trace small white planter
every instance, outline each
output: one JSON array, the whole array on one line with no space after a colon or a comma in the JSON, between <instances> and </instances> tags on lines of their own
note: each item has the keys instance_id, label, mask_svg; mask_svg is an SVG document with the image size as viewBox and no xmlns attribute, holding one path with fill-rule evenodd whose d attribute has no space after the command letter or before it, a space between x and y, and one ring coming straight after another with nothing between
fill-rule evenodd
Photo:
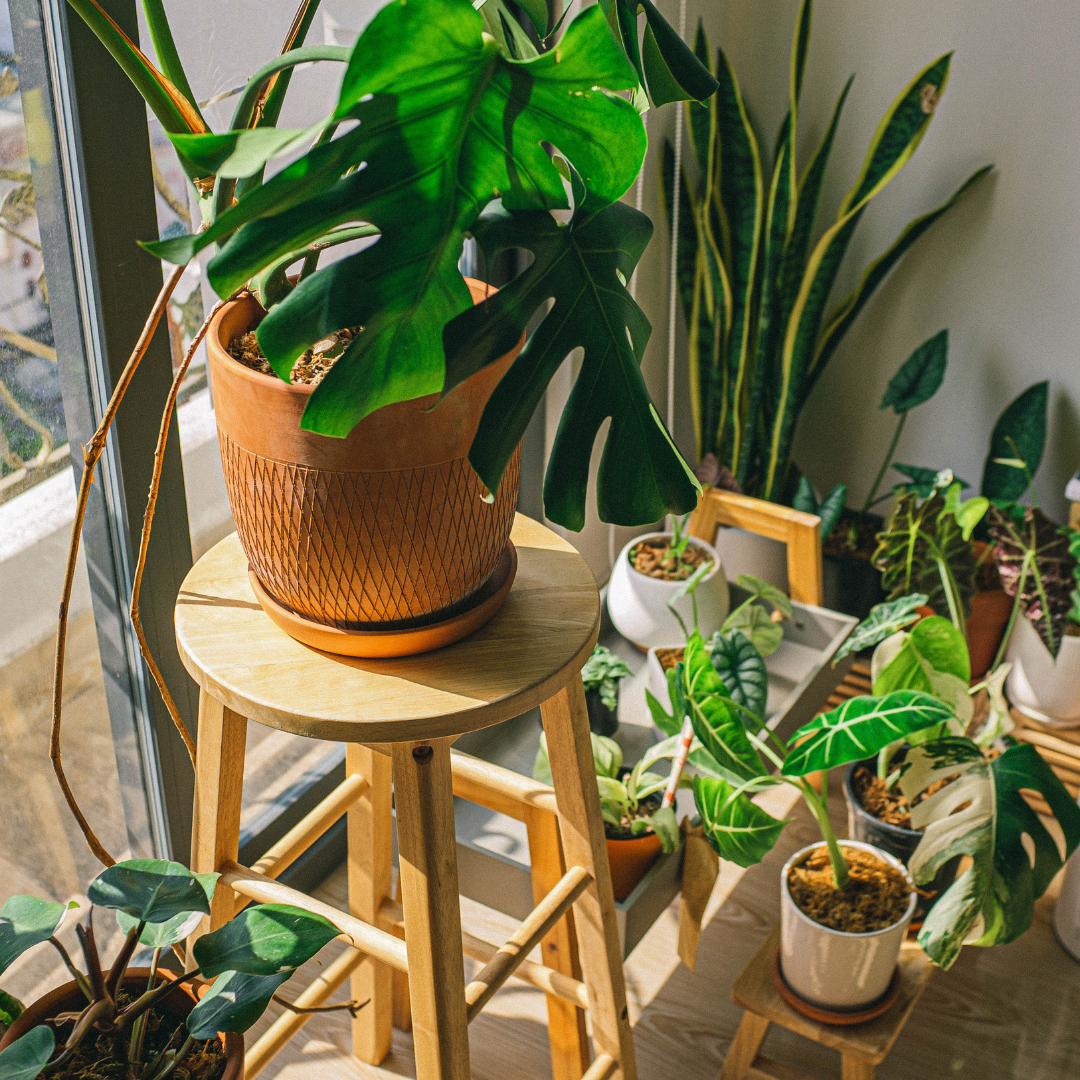
<instances>
[{"instance_id":1,"label":"small white planter","mask_svg":"<svg viewBox=\"0 0 1080 1080\"><path fill-rule=\"evenodd\" d=\"M1013 663L1006 682L1009 699L1022 713L1044 724L1065 728L1080 727L1080 637L1065 636L1056 659L1052 656L1029 621L1022 613L1018 613L1005 658Z\"/></svg>"},{"instance_id":2,"label":"small white planter","mask_svg":"<svg viewBox=\"0 0 1080 1080\"><path fill-rule=\"evenodd\" d=\"M683 632L667 606L668 602L683 583L652 578L635 571L629 560L629 552L639 541L672 536L670 533L652 533L637 537L622 549L613 567L608 587L608 611L613 624L620 634L644 650L658 646L669 646L683 642ZM690 538L689 543L704 550L713 561L713 568L698 584L696 594L699 629L706 639L720 628L729 611L729 589L722 564L714 548L700 539ZM688 628L693 627L692 599L686 595L677 603L676 608Z\"/></svg>"},{"instance_id":3,"label":"small white planter","mask_svg":"<svg viewBox=\"0 0 1080 1080\"><path fill-rule=\"evenodd\" d=\"M864 933L846 933L829 928L812 920L797 907L788 890L789 870L813 850L826 847L823 841L799 850L786 863L781 873L781 947L780 964L784 979L794 992L813 1005L836 1011L856 1011L869 1005L886 994L896 967L900 949L916 906L917 895L906 868L894 857L868 844L843 839L842 846L871 852L895 868L906 877L912 890L908 908L900 921L882 930Z\"/></svg>"}]
</instances>

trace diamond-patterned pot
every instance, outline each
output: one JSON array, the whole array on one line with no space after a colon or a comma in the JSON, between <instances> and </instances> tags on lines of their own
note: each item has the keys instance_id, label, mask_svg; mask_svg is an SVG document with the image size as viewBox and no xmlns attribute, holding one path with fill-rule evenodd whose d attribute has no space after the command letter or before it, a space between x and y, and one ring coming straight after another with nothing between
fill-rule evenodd
<instances>
[{"instance_id":1,"label":"diamond-patterned pot","mask_svg":"<svg viewBox=\"0 0 1080 1080\"><path fill-rule=\"evenodd\" d=\"M517 502L520 452L514 457L493 503L483 502L484 487L466 460L485 403L523 344L457 387L430 413L437 394L387 406L369 415L343 440L301 430L298 423L312 389L248 369L229 356L227 345L257 324L264 310L250 295L225 305L214 319L207 336L211 380L226 487L238 534L252 570L272 600L310 621L347 630L373 631L404 629L435 622L461 611L492 574L507 545ZM469 280L475 303L491 292L491 287Z\"/></svg>"}]
</instances>

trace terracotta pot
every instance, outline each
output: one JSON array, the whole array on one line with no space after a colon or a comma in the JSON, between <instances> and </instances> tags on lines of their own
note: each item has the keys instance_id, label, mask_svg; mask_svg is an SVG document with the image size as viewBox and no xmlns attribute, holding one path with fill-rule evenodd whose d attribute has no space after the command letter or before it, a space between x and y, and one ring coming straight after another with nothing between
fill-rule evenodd
<instances>
[{"instance_id":1,"label":"terracotta pot","mask_svg":"<svg viewBox=\"0 0 1080 1080\"><path fill-rule=\"evenodd\" d=\"M1013 601L1003 590L976 592L972 599L971 613L966 627L972 679L980 679L987 673L999 647L1009 616Z\"/></svg>"},{"instance_id":2,"label":"terracotta pot","mask_svg":"<svg viewBox=\"0 0 1080 1080\"><path fill-rule=\"evenodd\" d=\"M71 981L57 988L30 1004L0 1040L0 1051L46 1020L64 1012L80 1011L86 1005L86 999L75 982ZM241 1080L244 1072L244 1038L236 1032L219 1035L226 1054L226 1065L221 1080ZM162 1006L179 1020L185 1019L197 1001L191 988L185 984L180 990L166 997ZM145 991L150 973L149 968L128 968L123 984L138 994ZM159 982L175 977L162 970L158 975Z\"/></svg>"},{"instance_id":3,"label":"terracotta pot","mask_svg":"<svg viewBox=\"0 0 1080 1080\"><path fill-rule=\"evenodd\" d=\"M485 490L466 457L487 400L521 345L453 390L434 410L437 394L389 405L367 416L345 439L332 438L299 429L300 418L314 387L289 383L244 367L229 355L227 345L260 322L264 311L251 296L226 304L212 322L207 338L210 373L226 488L237 531L252 571L271 602L262 601L272 617L274 604L310 623L348 631L401 631L449 619L464 610L487 583L506 552L517 501L520 454L512 460L494 502L483 502ZM491 292L490 286L468 281L475 303Z\"/></svg>"},{"instance_id":4,"label":"terracotta pot","mask_svg":"<svg viewBox=\"0 0 1080 1080\"><path fill-rule=\"evenodd\" d=\"M647 834L643 836L626 839L606 839L606 844L615 902L620 902L627 898L642 879L662 852L662 845L659 837L655 834Z\"/></svg>"}]
</instances>

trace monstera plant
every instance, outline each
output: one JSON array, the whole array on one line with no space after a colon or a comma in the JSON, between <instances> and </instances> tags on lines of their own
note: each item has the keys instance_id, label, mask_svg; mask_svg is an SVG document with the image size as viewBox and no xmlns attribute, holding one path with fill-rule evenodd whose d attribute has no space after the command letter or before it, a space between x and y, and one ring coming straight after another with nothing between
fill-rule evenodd
<instances>
[{"instance_id":1,"label":"monstera plant","mask_svg":"<svg viewBox=\"0 0 1080 1080\"><path fill-rule=\"evenodd\" d=\"M977 170L944 204L910 222L890 247L867 267L855 289L829 310L828 301L841 264L866 208L908 162L926 132L948 81L951 53L942 56L917 73L889 107L872 139L859 176L840 204L836 217L815 240L815 224L827 164L851 80L843 88L822 141L801 173L796 162L797 122L811 28L812 0L802 0L792 44L789 107L776 138L771 168L766 165L762 144L753 130L735 72L723 50L717 50L714 69L721 88L706 103L688 105L689 127L700 180L694 185L685 169L679 179L678 291L687 323L690 383L699 457L714 454L747 493L790 503L799 479L790 457L798 414L845 335L878 286L914 242L987 174L990 165ZM663 189L669 209L675 200L674 152L668 144L663 159ZM706 35L699 28L694 49L702 64L713 64Z\"/></svg>"}]
</instances>

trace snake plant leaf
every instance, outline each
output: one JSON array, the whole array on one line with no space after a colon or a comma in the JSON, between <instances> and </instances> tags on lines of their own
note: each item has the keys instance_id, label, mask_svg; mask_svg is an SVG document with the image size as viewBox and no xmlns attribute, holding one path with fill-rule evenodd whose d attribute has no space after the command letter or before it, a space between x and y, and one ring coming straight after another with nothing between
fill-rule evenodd
<instances>
[{"instance_id":1,"label":"snake plant leaf","mask_svg":"<svg viewBox=\"0 0 1080 1080\"><path fill-rule=\"evenodd\" d=\"M0 912L0 973L4 972L17 958L29 949L48 940L54 934L69 909L79 906L73 902L66 905L21 894L17 894L8 898Z\"/></svg>"},{"instance_id":2,"label":"snake plant leaf","mask_svg":"<svg viewBox=\"0 0 1080 1080\"><path fill-rule=\"evenodd\" d=\"M6 1031L25 1010L23 1003L16 998L0 989L0 1036L2 1036Z\"/></svg>"},{"instance_id":3,"label":"snake plant leaf","mask_svg":"<svg viewBox=\"0 0 1080 1080\"><path fill-rule=\"evenodd\" d=\"M33 1028L0 1052L0 1080L34 1080L44 1069L55 1049L55 1038L51 1029L43 1024Z\"/></svg>"},{"instance_id":4,"label":"snake plant leaf","mask_svg":"<svg viewBox=\"0 0 1080 1080\"><path fill-rule=\"evenodd\" d=\"M819 502L808 478L804 474L800 479L798 488L792 504L794 509L819 516L821 520L820 530L823 541L831 533L845 508L848 489L847 484L839 483Z\"/></svg>"},{"instance_id":5,"label":"snake plant leaf","mask_svg":"<svg viewBox=\"0 0 1080 1080\"><path fill-rule=\"evenodd\" d=\"M190 912L182 911L162 922L148 922L139 938L139 943L149 948L167 948L185 939L199 925L204 913L198 910ZM193 875L202 887L208 900L212 900L220 874L211 873ZM122 933L126 934L141 921L121 909L116 909L117 923Z\"/></svg>"},{"instance_id":6,"label":"snake plant leaf","mask_svg":"<svg viewBox=\"0 0 1080 1080\"><path fill-rule=\"evenodd\" d=\"M727 634L715 633L709 643L710 658L714 667L727 688L732 699L745 707L760 719L764 720L768 686L768 677L764 660L752 643L740 630L736 629Z\"/></svg>"},{"instance_id":7,"label":"snake plant leaf","mask_svg":"<svg viewBox=\"0 0 1080 1080\"><path fill-rule=\"evenodd\" d=\"M204 978L211 978L231 970L250 975L268 976L295 969L312 957L326 944L340 934L340 930L327 919L290 905L261 904L247 908L217 930L199 938L194 945L194 957Z\"/></svg>"},{"instance_id":8,"label":"snake plant leaf","mask_svg":"<svg viewBox=\"0 0 1080 1080\"><path fill-rule=\"evenodd\" d=\"M118 863L106 869L88 886L87 897L93 905L122 911L139 922L162 923L180 914L186 916L194 912L210 914L209 900L203 882L191 871L181 864L164 860L135 859Z\"/></svg>"},{"instance_id":9,"label":"snake plant leaf","mask_svg":"<svg viewBox=\"0 0 1080 1080\"><path fill-rule=\"evenodd\" d=\"M1023 934L1031 924L1034 901L1042 895L1064 862L1056 842L1022 796L1024 790L1040 793L1050 807L1064 835L1066 859L1080 843L1080 809L1033 745L1022 744L1011 747L991 762L971 754L966 762L950 751L951 761L932 760L933 775L959 774L957 779L916 805L912 812L912 827L924 829L924 837L908 863L917 884L929 882L943 863L956 855L969 855L973 863L932 907L920 932L919 943L935 963L947 969L954 961L966 939L983 946L1008 943ZM933 743L911 752L932 755L939 752ZM900 779L911 789L915 784L905 776Z\"/></svg>"},{"instance_id":10,"label":"snake plant leaf","mask_svg":"<svg viewBox=\"0 0 1080 1080\"><path fill-rule=\"evenodd\" d=\"M849 699L835 709L820 715L797 731L789 741L789 746L798 743L785 759L782 771L785 776L799 776L874 756L887 745L921 729L948 722L953 714L943 703L928 694L910 690L901 690L881 697L861 696Z\"/></svg>"},{"instance_id":11,"label":"snake plant leaf","mask_svg":"<svg viewBox=\"0 0 1080 1080\"><path fill-rule=\"evenodd\" d=\"M759 863L775 844L788 821L773 817L752 801L749 796L723 779L697 776L693 781L695 804L702 821L706 838L721 857L744 867Z\"/></svg>"},{"instance_id":12,"label":"snake plant leaf","mask_svg":"<svg viewBox=\"0 0 1080 1080\"><path fill-rule=\"evenodd\" d=\"M943 329L916 348L889 382L879 408L884 409L891 407L897 415L905 413L929 400L941 386L946 370L948 354L948 329Z\"/></svg>"},{"instance_id":13,"label":"snake plant leaf","mask_svg":"<svg viewBox=\"0 0 1080 1080\"><path fill-rule=\"evenodd\" d=\"M200 117L199 108L178 53L162 0L143 0L142 5L155 54L164 75L176 88ZM203 128L208 127L203 119Z\"/></svg>"},{"instance_id":14,"label":"snake plant leaf","mask_svg":"<svg viewBox=\"0 0 1080 1080\"><path fill-rule=\"evenodd\" d=\"M1012 597L1019 595L1019 608L1027 617L1052 655L1056 657L1061 647L1066 621L1072 606L1072 593L1076 586L1077 559L1070 549L1069 535L1060 529L1037 508L1014 505L1006 511L992 504L988 512L989 533L995 545L995 558L1005 591Z\"/></svg>"},{"instance_id":15,"label":"snake plant leaf","mask_svg":"<svg viewBox=\"0 0 1080 1080\"><path fill-rule=\"evenodd\" d=\"M985 462L980 494L997 503L1020 500L1029 485L1029 478L1037 472L1043 456L1046 442L1049 382L1044 380L1029 387L1007 406L996 422L991 436L989 453ZM1023 462L1026 468L1003 464L1001 459L1018 459Z\"/></svg>"},{"instance_id":16,"label":"snake plant leaf","mask_svg":"<svg viewBox=\"0 0 1080 1080\"><path fill-rule=\"evenodd\" d=\"M470 462L490 491L494 492L552 376L574 347L584 348L582 365L556 434L544 485L545 515L562 525L578 531L583 525L590 458L598 430L606 418L612 418L597 476L597 504L601 520L624 525L644 525L669 512L684 514L695 508L700 487L673 443L650 400L639 366L651 328L625 287L652 232L647 216L618 202L595 213L580 209L568 225L560 225L545 213L510 213L496 204L474 225L474 234L489 260L506 247L523 247L535 252L533 264L499 292L454 320L444 331L447 390L515 344L534 312L551 299L555 300L488 401L469 455Z\"/></svg>"},{"instance_id":17,"label":"snake plant leaf","mask_svg":"<svg viewBox=\"0 0 1080 1080\"><path fill-rule=\"evenodd\" d=\"M876 645L922 617L916 609L927 604L928 598L927 594L915 593L873 606L867 617L859 624L837 652L834 663L850 653L856 653Z\"/></svg>"},{"instance_id":18,"label":"snake plant leaf","mask_svg":"<svg viewBox=\"0 0 1080 1080\"><path fill-rule=\"evenodd\" d=\"M293 975L292 969L271 975L248 975L233 971L227 971L218 977L188 1016L186 1023L189 1035L196 1039L212 1039L219 1033L246 1031L261 1018L277 989Z\"/></svg>"}]
</instances>

